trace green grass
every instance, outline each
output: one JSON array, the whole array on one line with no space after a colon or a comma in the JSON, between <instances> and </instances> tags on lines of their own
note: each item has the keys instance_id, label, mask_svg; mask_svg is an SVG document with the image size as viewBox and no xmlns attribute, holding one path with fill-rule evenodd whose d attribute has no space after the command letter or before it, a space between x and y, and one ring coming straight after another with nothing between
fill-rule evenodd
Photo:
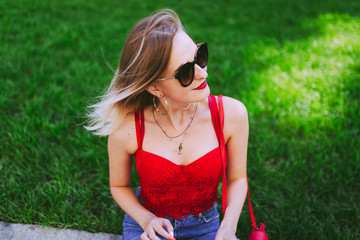
<instances>
[{"instance_id":1,"label":"green grass","mask_svg":"<svg viewBox=\"0 0 360 240\"><path fill-rule=\"evenodd\" d=\"M0 221L37 224L99 232L121 233L123 213L111 197L108 185L107 139L94 136L82 127L87 106L107 87L113 74L106 63L115 68L129 29L141 18L160 8L169 7L177 11L191 36L198 42L208 41L210 56L208 81L213 94L225 94L241 100L248 108L250 124L248 167L250 186L256 219L266 224L269 239L360 239L359 179L360 167L360 105L360 2L347 0L293 1L278 0L202 1L106 1L94 0L56 1L4 0L0 5ZM248 208L245 204L238 228L238 236L244 240L251 229ZM136 177L133 186L137 185Z\"/></svg>"}]
</instances>

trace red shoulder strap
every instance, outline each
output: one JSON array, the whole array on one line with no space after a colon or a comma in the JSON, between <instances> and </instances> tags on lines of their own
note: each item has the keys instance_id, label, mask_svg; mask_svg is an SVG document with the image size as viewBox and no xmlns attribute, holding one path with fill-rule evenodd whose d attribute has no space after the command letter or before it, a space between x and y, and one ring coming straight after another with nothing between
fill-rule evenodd
<instances>
[{"instance_id":1,"label":"red shoulder strap","mask_svg":"<svg viewBox=\"0 0 360 240\"><path fill-rule=\"evenodd\" d=\"M211 94L208 98L210 111L211 113L212 121L216 135L220 143L220 137L221 133L219 119L219 115L216 100L216 98L212 95Z\"/></svg>"},{"instance_id":2,"label":"red shoulder strap","mask_svg":"<svg viewBox=\"0 0 360 240\"><path fill-rule=\"evenodd\" d=\"M135 112L135 118L136 132L138 147L141 151L142 147L142 142L143 142L145 126L144 121L144 113L142 109Z\"/></svg>"},{"instance_id":3,"label":"red shoulder strap","mask_svg":"<svg viewBox=\"0 0 360 240\"><path fill-rule=\"evenodd\" d=\"M226 191L227 187L226 174L226 159L227 159L226 155L225 142L223 132L224 118L222 102L222 95L218 95L219 105L219 112L218 110L218 106L216 100L216 98L212 95L210 95L208 99L209 101L209 107L211 112L212 120L217 137L219 142L221 155L222 159L222 171L223 175L222 182L222 205L223 215L225 214L227 199Z\"/></svg>"},{"instance_id":4,"label":"red shoulder strap","mask_svg":"<svg viewBox=\"0 0 360 240\"><path fill-rule=\"evenodd\" d=\"M224 111L223 106L222 95L218 95L218 101L219 105L217 107L216 98L211 94L208 99L209 99L209 104L213 123L220 145L220 149L222 157L223 167L223 173L222 194L223 216L225 213L226 207L227 195L226 188L227 190L226 173L226 164L227 160L225 142L223 133L224 121ZM252 226L254 230L257 230L257 227L252 207L250 199L248 183L248 177L247 180L247 184L248 190L247 192L249 209ZM219 106L219 112L218 108Z\"/></svg>"}]
</instances>

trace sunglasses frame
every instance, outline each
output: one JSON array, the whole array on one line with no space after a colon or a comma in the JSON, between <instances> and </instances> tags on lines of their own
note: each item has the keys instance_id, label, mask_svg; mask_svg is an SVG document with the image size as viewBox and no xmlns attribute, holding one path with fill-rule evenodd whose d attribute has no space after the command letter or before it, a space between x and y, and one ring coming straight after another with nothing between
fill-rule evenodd
<instances>
[{"instance_id":1,"label":"sunglasses frame","mask_svg":"<svg viewBox=\"0 0 360 240\"><path fill-rule=\"evenodd\" d=\"M199 50L201 47L205 47L206 49L207 54L207 58L204 66L202 66L198 65L202 68L204 68L207 66L208 60L208 53L207 42L202 42L204 43L197 44L197 48L196 55L193 61L191 62L187 62L181 65L178 69L174 77L167 77L156 79L158 80L162 80L177 79L182 87L187 87L191 85L194 79L195 71L195 67L194 69L197 59L198 61L198 54ZM181 71L186 65L190 65L189 68L189 75L192 70L192 77L189 83L188 84L184 84L181 80L181 76L183 71Z\"/></svg>"}]
</instances>

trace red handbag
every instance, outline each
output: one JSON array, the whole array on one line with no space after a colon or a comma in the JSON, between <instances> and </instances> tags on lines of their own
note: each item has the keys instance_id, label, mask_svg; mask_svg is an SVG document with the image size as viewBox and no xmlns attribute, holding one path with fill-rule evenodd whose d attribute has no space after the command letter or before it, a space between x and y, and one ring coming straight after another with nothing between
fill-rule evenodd
<instances>
[{"instance_id":1,"label":"red handbag","mask_svg":"<svg viewBox=\"0 0 360 240\"><path fill-rule=\"evenodd\" d=\"M213 123L215 127L216 134L219 140L220 144L220 149L222 157L223 164L222 197L223 215L225 214L226 206L226 188L227 184L226 179L226 165L227 161L225 143L223 132L224 120L224 113L223 106L222 95L219 95L218 98L219 106L216 102L216 98L211 94L208 99ZM262 223L260 223L260 228L257 227L250 199L249 190L249 186L248 188L247 195L248 199L249 211L253 230L246 240L268 240L268 237L265 232L265 228L266 226ZM247 186L248 184L248 178L247 180Z\"/></svg>"}]
</instances>

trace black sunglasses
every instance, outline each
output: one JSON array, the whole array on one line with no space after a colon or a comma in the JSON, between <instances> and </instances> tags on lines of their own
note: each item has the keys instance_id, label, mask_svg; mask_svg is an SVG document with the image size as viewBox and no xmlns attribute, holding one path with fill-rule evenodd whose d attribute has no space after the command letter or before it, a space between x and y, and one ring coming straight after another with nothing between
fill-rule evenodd
<instances>
[{"instance_id":1,"label":"black sunglasses","mask_svg":"<svg viewBox=\"0 0 360 240\"><path fill-rule=\"evenodd\" d=\"M195 70L194 68L195 64L199 65L201 68L205 68L208 62L208 51L207 44L206 42L198 45L197 49L197 53L195 59L191 62L187 62L180 66L177 71L174 77L168 77L157 79L160 80L177 79L183 88L184 87L190 86L194 79Z\"/></svg>"}]
</instances>

